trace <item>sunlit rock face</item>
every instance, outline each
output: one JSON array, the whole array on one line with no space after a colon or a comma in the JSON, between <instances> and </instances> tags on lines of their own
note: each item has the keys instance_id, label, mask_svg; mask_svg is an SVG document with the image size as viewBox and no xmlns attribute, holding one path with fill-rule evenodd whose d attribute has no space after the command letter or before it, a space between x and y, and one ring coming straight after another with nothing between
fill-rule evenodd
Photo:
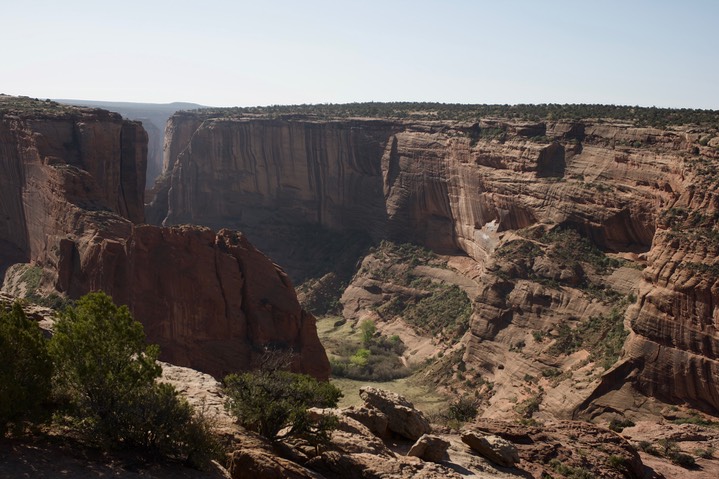
<instances>
[{"instance_id":1,"label":"sunlit rock face","mask_svg":"<svg viewBox=\"0 0 719 479\"><path fill-rule=\"evenodd\" d=\"M474 123L361 119L314 119L298 116L270 118L180 112L170 119L166 141L164 178L157 186L158 193L147 212L150 221L167 225L187 223L240 229L282 264L291 249L278 247L292 242L278 234L278 225L319 224L336 231L361 230L373 238L417 242L438 252L466 254L481 263L487 262L508 232L540 224L574 228L604 250L632 255L648 266L636 285L638 301L627 312L627 325L632 329L622 357L630 364L622 368L619 383L629 378L638 389L666 400L684 402L715 411L719 408L717 356L717 271L712 266L719 252L713 242L716 181L704 166L718 162L716 148L697 143L702 133L687 127L663 129L639 128L608 120L522 122L496 119ZM473 320L466 356L480 361L485 352L480 345L511 323L523 303L529 307L535 296L530 290L514 292L512 309L506 305L506 292L488 285ZM589 307L571 302L570 294L551 299L568 312ZM674 208L683 208L681 222L667 223L666 216ZM686 234L693 220L699 227L697 235Z\"/></svg>"}]
</instances>

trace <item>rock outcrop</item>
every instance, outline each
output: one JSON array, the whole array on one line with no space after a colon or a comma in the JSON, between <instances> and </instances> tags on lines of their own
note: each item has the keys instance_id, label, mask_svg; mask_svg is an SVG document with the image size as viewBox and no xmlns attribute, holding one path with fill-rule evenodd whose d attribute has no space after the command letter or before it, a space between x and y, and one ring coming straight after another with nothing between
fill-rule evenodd
<instances>
[{"instance_id":1,"label":"rock outcrop","mask_svg":"<svg viewBox=\"0 0 719 479\"><path fill-rule=\"evenodd\" d=\"M378 410L387 417L389 431L411 440L417 440L423 435L429 433L431 430L429 423L421 412L414 408L413 404L400 395L392 392L368 386L363 386L360 390L360 396L363 400L367 408Z\"/></svg>"},{"instance_id":2,"label":"rock outcrop","mask_svg":"<svg viewBox=\"0 0 719 479\"><path fill-rule=\"evenodd\" d=\"M216 227L239 227L283 264L293 251L281 247L298 232L289 227L309 223L336 230L360 230L375 238L417 242L438 252L467 254L481 266L519 229L542 224L572 228L603 249L622 254L648 266L632 293L638 300L627 312L627 327L632 329L624 351L625 365L590 388L597 390L589 402L629 381L642 392L675 402L684 402L717 414L719 410L717 307L719 303L715 217L717 149L704 140L714 133L688 127L657 129L603 120L522 122L490 118L473 123L408 120L285 118L256 117L217 113L175 114L168 129L165 176L147 216L165 224L191 222ZM502 332L514 323L526 327L540 312L564 308L565 320L610 312L588 301L579 305L563 290L549 292L530 277L520 286L490 278L484 282L467 343L465 361L490 372L497 368L486 360L493 341L504 341ZM582 271L553 269L552 264L533 265L544 281L582 282ZM695 225L704 225L701 234L688 234ZM587 412L587 402L577 407Z\"/></svg>"},{"instance_id":3,"label":"rock outcrop","mask_svg":"<svg viewBox=\"0 0 719 479\"><path fill-rule=\"evenodd\" d=\"M160 344L162 359L220 376L233 371L248 369L268 349L281 349L294 355L293 369L327 379L330 365L316 334L314 317L301 309L292 284L283 270L252 246L242 234L227 230L215 232L203 227L186 226L165 228L143 224L143 199L147 136L140 125L105 111L64 107L54 103L2 96L0 100L0 212L5 220L0 225L0 262L4 268L13 263L29 263L42 270L34 287L76 298L92 290L104 290L120 304L126 304L144 326L149 341ZM7 278L6 283L17 282L18 278Z\"/></svg>"},{"instance_id":4,"label":"rock outcrop","mask_svg":"<svg viewBox=\"0 0 719 479\"><path fill-rule=\"evenodd\" d=\"M467 444L470 448L489 460L501 466L507 467L511 467L520 461L519 455L515 446L510 442L500 437L491 435L485 436L472 431L464 431L461 437L463 442Z\"/></svg>"},{"instance_id":5,"label":"rock outcrop","mask_svg":"<svg viewBox=\"0 0 719 479\"><path fill-rule=\"evenodd\" d=\"M413 456L418 457L426 461L435 462L440 462L447 459L447 451L449 447L449 442L437 436L425 434L419 438L415 444L410 449L407 454L409 456Z\"/></svg>"}]
</instances>

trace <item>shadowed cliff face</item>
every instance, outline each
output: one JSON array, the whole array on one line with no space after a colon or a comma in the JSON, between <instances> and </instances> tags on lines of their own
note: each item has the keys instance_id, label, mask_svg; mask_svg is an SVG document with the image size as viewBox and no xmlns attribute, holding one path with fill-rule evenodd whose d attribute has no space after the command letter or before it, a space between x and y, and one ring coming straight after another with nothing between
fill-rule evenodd
<instances>
[{"instance_id":1,"label":"shadowed cliff face","mask_svg":"<svg viewBox=\"0 0 719 479\"><path fill-rule=\"evenodd\" d=\"M326 379L330 365L316 334L315 319L301 309L288 276L255 248L239 233L227 230L216 233L206 228L190 226L171 228L143 225L143 195L147 137L140 124L122 120L120 116L100 110L77 109L50 103L0 96L0 214L0 242L3 265L28 262L45 269L39 286L46 293L54 291L76 298L90 291L104 290L119 304L127 304L135 317L143 323L149 341L161 345L163 359L219 376L251 367L268 347L294 352L293 369Z\"/></svg>"},{"instance_id":2,"label":"shadowed cliff face","mask_svg":"<svg viewBox=\"0 0 719 479\"><path fill-rule=\"evenodd\" d=\"M696 162L718 162L716 148L698 145L700 134L687 128L660 130L599 121L527 123L487 120L474 124L411 121L221 118L184 113L171 118L166 141L165 176L147 216L153 221L175 224L184 222L239 228L282 263L287 252L273 246L277 224L317 223L331 229L367 231L373 238L417 242L439 252L463 252L481 264L493 259L493 253L515 230L543 223L574 229L603 249L633 255L647 254L648 267L638 285L638 302L627 310L627 324L632 330L624 349L625 365L606 376L601 388L602 394L620 387L629 377L640 390L668 401L684 401L714 412L719 411L717 356L717 271L712 266L719 251L703 242L674 237L691 223L669 226L662 218L674 207L711 216L715 210L714 183L698 182ZM513 294L519 305L509 306L506 293L488 277L484 294L478 299L465 358L482 362L482 345L520 318L516 311L531 310L532 294ZM569 310L594 306L569 307L571 297L558 294L557 305ZM716 235L715 222L706 222L707 235ZM675 267L688 262L706 266Z\"/></svg>"}]
</instances>

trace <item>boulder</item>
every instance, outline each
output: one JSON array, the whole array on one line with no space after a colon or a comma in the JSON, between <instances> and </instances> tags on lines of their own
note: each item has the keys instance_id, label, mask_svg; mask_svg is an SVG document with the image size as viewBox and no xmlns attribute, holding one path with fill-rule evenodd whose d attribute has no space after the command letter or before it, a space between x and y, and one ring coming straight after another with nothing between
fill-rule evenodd
<instances>
[{"instance_id":1,"label":"boulder","mask_svg":"<svg viewBox=\"0 0 719 479\"><path fill-rule=\"evenodd\" d=\"M365 425L346 414L346 409L318 408L312 408L308 411L312 420L318 419L320 415L334 415L337 419L337 428L331 432L331 447L342 453L349 454L366 453L385 458L394 458L395 454L369 429Z\"/></svg>"},{"instance_id":2,"label":"boulder","mask_svg":"<svg viewBox=\"0 0 719 479\"><path fill-rule=\"evenodd\" d=\"M359 422L369 429L374 434L379 437L385 437L388 432L388 427L389 421L387 415L379 410L361 406L360 407L352 406L343 410L343 414Z\"/></svg>"},{"instance_id":3,"label":"boulder","mask_svg":"<svg viewBox=\"0 0 719 479\"><path fill-rule=\"evenodd\" d=\"M482 434L472 431L464 431L461 436L462 441L468 445L473 450L492 462L501 466L510 467L519 462L520 458L516 447L510 442L498 436L483 436Z\"/></svg>"},{"instance_id":4,"label":"boulder","mask_svg":"<svg viewBox=\"0 0 719 479\"><path fill-rule=\"evenodd\" d=\"M430 432L431 428L430 424L421 412L414 408L413 404L398 394L372 387L367 386L360 388L360 396L367 407L377 409L387 416L388 422L388 429L394 433L409 439L414 440L419 439L422 435Z\"/></svg>"},{"instance_id":5,"label":"boulder","mask_svg":"<svg viewBox=\"0 0 719 479\"><path fill-rule=\"evenodd\" d=\"M322 476L303 467L291 461L282 458L270 452L260 449L243 449L235 451L231 454L228 468L232 479L322 479Z\"/></svg>"},{"instance_id":6,"label":"boulder","mask_svg":"<svg viewBox=\"0 0 719 479\"><path fill-rule=\"evenodd\" d=\"M437 436L425 434L419 438L415 444L411 448L407 454L407 456L413 456L418 457L426 461L439 462L447 459L447 450L449 447L449 442Z\"/></svg>"}]
</instances>

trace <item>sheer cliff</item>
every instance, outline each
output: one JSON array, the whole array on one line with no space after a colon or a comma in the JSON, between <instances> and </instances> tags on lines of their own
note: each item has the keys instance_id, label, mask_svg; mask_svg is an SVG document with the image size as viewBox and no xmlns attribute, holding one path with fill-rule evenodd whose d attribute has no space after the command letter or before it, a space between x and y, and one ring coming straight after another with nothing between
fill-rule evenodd
<instances>
[{"instance_id":1,"label":"sheer cliff","mask_svg":"<svg viewBox=\"0 0 719 479\"><path fill-rule=\"evenodd\" d=\"M144 224L144 194L147 136L141 125L103 110L75 108L24 98L0 96L0 214L0 252L5 278L3 289L36 287L44 296L61 294L72 299L92 290L103 290L128 307L143 324L149 341L160 344L163 359L219 376L234 371L248 369L269 348L280 348L295 354L293 368L326 379L330 367L316 333L314 317L301 309L293 287L285 272L255 248L238 232L187 226L164 228Z\"/></svg>"},{"instance_id":2,"label":"sheer cliff","mask_svg":"<svg viewBox=\"0 0 719 479\"><path fill-rule=\"evenodd\" d=\"M543 331L582 320L609 314L612 307L577 289L599 272L564 268L550 256L533 255L528 266L505 271L508 245L529 236L529 243L542 243L531 231L573 230L599 248L631 261L614 280L630 307L620 313L629 332L620 361L576 398L547 397L549 407L567 400L579 411L600 398L620 394L625 384L666 401L688 403L716 414L719 410L719 382L716 247L716 165L719 158L714 139L716 127L640 127L614 120L523 121L488 117L475 122L283 116L199 112L177 114L170 119L165 152L165 170L147 214L151 222L170 224L191 223L240 229L278 261L292 263L292 234L281 238L279 225L316 224L336 231L359 231L374 238L416 242L441 253L466 254L475 262L472 275L480 284L463 359L469 364L496 375L507 374L507 347L535 330L539 344ZM538 371L542 365L525 353L514 374L531 362Z\"/></svg>"}]
</instances>

